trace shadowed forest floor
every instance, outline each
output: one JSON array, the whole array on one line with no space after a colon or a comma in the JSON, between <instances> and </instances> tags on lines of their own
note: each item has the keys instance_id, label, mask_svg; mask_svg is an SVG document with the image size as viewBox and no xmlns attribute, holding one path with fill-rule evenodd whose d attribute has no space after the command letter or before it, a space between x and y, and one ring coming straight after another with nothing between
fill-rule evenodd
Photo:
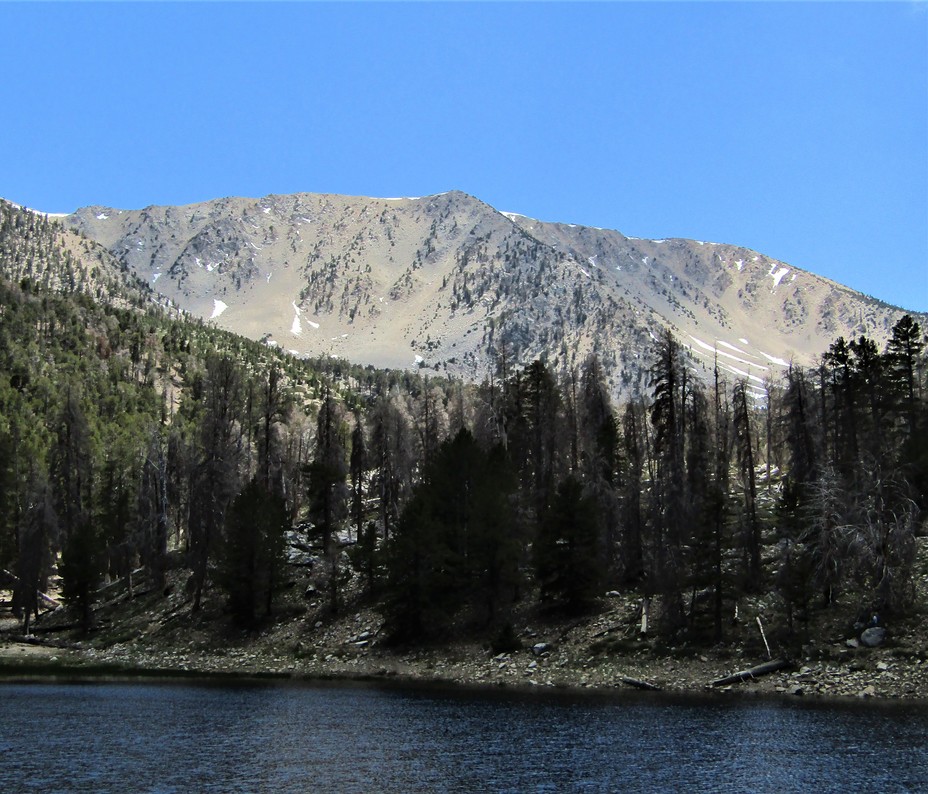
<instances>
[{"instance_id":1,"label":"shadowed forest floor","mask_svg":"<svg viewBox=\"0 0 928 794\"><path fill-rule=\"evenodd\" d=\"M775 610L767 598L741 599L737 620L727 620L723 644L667 643L640 634L641 599L634 593L614 593L602 598L594 615L567 618L544 615L531 603L514 610L514 649L496 653L489 641L469 638L415 648L393 648L385 645L380 614L349 593L337 618L328 617L320 601L304 598L305 584L297 573L278 601L275 614L256 631L246 632L232 626L219 592L211 590L199 613L192 613L180 571L172 575L168 596L144 591L140 582L130 599L124 585L105 589L95 612L96 629L82 636L70 611L64 607L44 613L27 639L9 611L9 593L4 593L0 625L0 673L6 677L152 674L156 670L168 675L213 674L270 675L312 678L403 680L528 688L567 687L611 689L647 685L669 691L690 692L706 690L806 696L928 699L928 632L925 627L928 586L928 538L920 538L916 575L918 595L916 611L906 619L888 623L886 643L874 649L859 644L860 628L848 624L840 607L815 612L804 630L807 640L786 653L779 645ZM769 660L757 620L760 616L773 658L787 658L787 668L741 683L713 688L712 682Z\"/></svg>"}]
</instances>

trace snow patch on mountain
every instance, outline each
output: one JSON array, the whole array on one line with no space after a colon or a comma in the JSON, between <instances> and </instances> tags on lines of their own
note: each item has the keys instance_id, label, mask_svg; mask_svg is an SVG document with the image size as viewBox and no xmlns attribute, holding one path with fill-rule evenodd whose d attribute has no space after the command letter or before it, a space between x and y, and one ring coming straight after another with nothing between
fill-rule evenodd
<instances>
[{"instance_id":1,"label":"snow patch on mountain","mask_svg":"<svg viewBox=\"0 0 928 794\"><path fill-rule=\"evenodd\" d=\"M779 365L779 366L788 367L790 363L783 359L770 354L763 351L757 351L763 356L767 359L768 362Z\"/></svg>"},{"instance_id":2,"label":"snow patch on mountain","mask_svg":"<svg viewBox=\"0 0 928 794\"><path fill-rule=\"evenodd\" d=\"M768 367L763 366L754 361L742 358L724 350L719 350L717 346L711 345L690 334L689 336L696 344L705 351L711 352L718 356L727 358L747 366L756 367L760 370L767 371ZM704 353L701 349L694 352ZM743 355L750 355L747 352Z\"/></svg>"},{"instance_id":3,"label":"snow patch on mountain","mask_svg":"<svg viewBox=\"0 0 928 794\"><path fill-rule=\"evenodd\" d=\"M214 308L210 319L215 319L221 316L228 307L228 305L222 301L217 299L212 300L214 304Z\"/></svg>"},{"instance_id":4,"label":"snow patch on mountain","mask_svg":"<svg viewBox=\"0 0 928 794\"><path fill-rule=\"evenodd\" d=\"M717 340L717 344L727 348L743 355L750 355L749 353L725 341L721 340Z\"/></svg>"},{"instance_id":5,"label":"snow patch on mountain","mask_svg":"<svg viewBox=\"0 0 928 794\"><path fill-rule=\"evenodd\" d=\"M774 281L773 288L774 290L779 285L781 281L789 272L789 268L783 267L776 269L776 265L772 265L769 274Z\"/></svg>"}]
</instances>

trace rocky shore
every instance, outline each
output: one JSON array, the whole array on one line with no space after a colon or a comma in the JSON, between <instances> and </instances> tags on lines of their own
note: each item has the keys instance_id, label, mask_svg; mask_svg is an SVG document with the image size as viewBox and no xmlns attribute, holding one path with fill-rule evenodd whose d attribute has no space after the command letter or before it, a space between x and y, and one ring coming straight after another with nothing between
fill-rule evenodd
<instances>
[{"instance_id":1,"label":"rocky shore","mask_svg":"<svg viewBox=\"0 0 928 794\"><path fill-rule=\"evenodd\" d=\"M868 647L853 635L805 645L799 658L785 659L781 670L719 686L720 680L769 660L756 642L713 648L661 647L636 637L627 638L626 604L620 604L582 621L519 627L517 634L519 649L496 653L479 643L461 642L400 651L382 645L380 617L375 611L363 609L328 622L309 614L283 616L257 634L215 630L222 618L207 611L199 616L141 613L148 622L142 629L130 621L113 622L87 638L56 637L53 630L24 641L7 630L0 641L0 675L6 678L108 676L125 679L137 676L250 676L314 680L366 680L512 688L528 690L583 689L607 692L636 689L682 693L712 692L794 697L904 699L928 702L928 641L915 626L889 634L877 647Z\"/></svg>"}]
</instances>

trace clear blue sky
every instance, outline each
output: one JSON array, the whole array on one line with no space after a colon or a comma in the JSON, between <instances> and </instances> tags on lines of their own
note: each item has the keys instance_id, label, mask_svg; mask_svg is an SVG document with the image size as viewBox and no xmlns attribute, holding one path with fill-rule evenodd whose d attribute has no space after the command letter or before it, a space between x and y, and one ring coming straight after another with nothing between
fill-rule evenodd
<instances>
[{"instance_id":1,"label":"clear blue sky","mask_svg":"<svg viewBox=\"0 0 928 794\"><path fill-rule=\"evenodd\" d=\"M0 196L47 212L62 212L92 203L124 208L198 201L223 196L309 191L381 196L422 195L460 188L498 208L544 219L601 226L644 237L685 237L744 245L909 309L928 311L928 9L924 0L897 3L301 4L0 4L0 163Z\"/></svg>"}]
</instances>

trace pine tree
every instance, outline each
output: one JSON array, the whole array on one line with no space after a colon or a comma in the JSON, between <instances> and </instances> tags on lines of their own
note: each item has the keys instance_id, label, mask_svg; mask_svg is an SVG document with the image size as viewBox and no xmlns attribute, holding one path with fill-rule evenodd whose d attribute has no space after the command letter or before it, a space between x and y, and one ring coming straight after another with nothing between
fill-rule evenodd
<instances>
[{"instance_id":1,"label":"pine tree","mask_svg":"<svg viewBox=\"0 0 928 794\"><path fill-rule=\"evenodd\" d=\"M285 533L289 525L285 501L280 493L274 494L255 478L235 497L226 515L224 536L220 560L219 579L229 598L230 609L236 621L246 627L254 627L259 609L267 615L271 614L274 588L284 563Z\"/></svg>"},{"instance_id":2,"label":"pine tree","mask_svg":"<svg viewBox=\"0 0 928 794\"><path fill-rule=\"evenodd\" d=\"M208 358L198 431L199 457L194 473L190 511L190 541L194 594L193 611L199 610L206 580L209 560L221 536L228 506L238 491L243 445L241 416L243 405L242 379L239 368L229 357L214 355Z\"/></svg>"},{"instance_id":3,"label":"pine tree","mask_svg":"<svg viewBox=\"0 0 928 794\"><path fill-rule=\"evenodd\" d=\"M651 381L653 396L650 417L655 432L653 452L656 466L650 509L653 547L651 575L663 600L663 621L666 632L673 633L683 627L684 616L681 598L682 577L684 570L682 534L686 519L685 486L684 478L685 420L683 409L685 397L685 374L680 346L668 330L658 343L656 360L651 369Z\"/></svg>"},{"instance_id":4,"label":"pine tree","mask_svg":"<svg viewBox=\"0 0 928 794\"><path fill-rule=\"evenodd\" d=\"M365 500L367 493L366 478L368 474L368 460L362 416L358 411L354 418L354 427L351 438L351 450L349 463L350 485L350 511L351 523L354 527L357 544L352 555L352 563L365 577L368 592L373 592L375 573L376 528L373 522L368 521Z\"/></svg>"},{"instance_id":5,"label":"pine tree","mask_svg":"<svg viewBox=\"0 0 928 794\"><path fill-rule=\"evenodd\" d=\"M751 430L751 412L748 404L747 387L745 380L740 380L735 383L733 394L733 421L736 457L741 483L743 501L741 518L742 538L742 546L744 550L744 581L749 591L757 592L761 585L761 528L756 506L757 492L755 471L754 446Z\"/></svg>"},{"instance_id":6,"label":"pine tree","mask_svg":"<svg viewBox=\"0 0 928 794\"><path fill-rule=\"evenodd\" d=\"M408 416L390 395L382 395L375 403L370 413L370 430L369 459L373 474L371 485L373 498L377 500L380 523L384 539L388 539L398 519L408 491L412 483L412 473L414 464L412 452L412 434Z\"/></svg>"},{"instance_id":7,"label":"pine tree","mask_svg":"<svg viewBox=\"0 0 928 794\"><path fill-rule=\"evenodd\" d=\"M622 425L623 431L622 440L623 456L626 463L622 487L621 510L622 531L620 544L621 578L627 584L639 583L645 575L644 543L645 521L642 497L644 490L642 479L645 468L645 430L644 408L637 401L630 401L626 407Z\"/></svg>"},{"instance_id":8,"label":"pine tree","mask_svg":"<svg viewBox=\"0 0 928 794\"><path fill-rule=\"evenodd\" d=\"M904 315L892 329L892 335L887 345L887 380L896 405L897 413L903 418L905 431L910 434L914 428L917 409L918 381L917 375L920 356L925 346L919 324L909 315Z\"/></svg>"},{"instance_id":9,"label":"pine tree","mask_svg":"<svg viewBox=\"0 0 928 794\"><path fill-rule=\"evenodd\" d=\"M84 630L89 631L92 624L92 604L103 569L102 553L103 547L99 532L93 519L93 485L91 431L76 391L69 385L58 421L57 442L52 454L53 492L63 540L60 571L62 578L62 593L65 601L77 607Z\"/></svg>"},{"instance_id":10,"label":"pine tree","mask_svg":"<svg viewBox=\"0 0 928 794\"><path fill-rule=\"evenodd\" d=\"M570 474L559 486L553 502L543 518L533 549L534 567L542 601L550 605L571 612L581 612L590 607L601 591L604 573L599 546L599 524L594 500L584 494L582 483Z\"/></svg>"},{"instance_id":11,"label":"pine tree","mask_svg":"<svg viewBox=\"0 0 928 794\"><path fill-rule=\"evenodd\" d=\"M167 550L169 527L168 485L167 472L167 455L160 428L153 428L150 432L149 442L141 469L136 510L137 516L137 543L142 564L146 567L156 589L163 592L166 584Z\"/></svg>"},{"instance_id":12,"label":"pine tree","mask_svg":"<svg viewBox=\"0 0 928 794\"><path fill-rule=\"evenodd\" d=\"M29 634L31 615L38 617L38 591L41 586L43 575L50 568L51 552L58 539L58 520L54 510L50 488L43 474L35 468L31 474L25 501L25 509L19 523L16 568L17 580L13 595L13 612L22 619L24 636Z\"/></svg>"},{"instance_id":13,"label":"pine tree","mask_svg":"<svg viewBox=\"0 0 928 794\"><path fill-rule=\"evenodd\" d=\"M344 430L340 407L331 392L330 386L326 383L317 421L316 445L313 459L306 467L309 519L313 526L313 530L320 540L326 565L326 586L329 608L334 614L338 609L338 599L339 555L338 534L348 513L347 506L348 489L346 484L347 470Z\"/></svg>"},{"instance_id":14,"label":"pine tree","mask_svg":"<svg viewBox=\"0 0 928 794\"><path fill-rule=\"evenodd\" d=\"M603 534L600 542L601 566L611 576L617 574L617 555L620 531L619 475L620 461L619 429L600 363L596 355L591 355L584 364L581 374L578 433L580 452L581 472L586 494L590 495L596 503Z\"/></svg>"},{"instance_id":15,"label":"pine tree","mask_svg":"<svg viewBox=\"0 0 928 794\"><path fill-rule=\"evenodd\" d=\"M385 615L389 631L395 640L409 641L444 635L457 615L469 606L471 622L480 627L504 624L507 611L518 590L519 541L515 531L517 525L512 498L517 482L501 446L488 453L480 448L469 431L462 428L455 437L442 443L425 471L385 548Z\"/></svg>"}]
</instances>

